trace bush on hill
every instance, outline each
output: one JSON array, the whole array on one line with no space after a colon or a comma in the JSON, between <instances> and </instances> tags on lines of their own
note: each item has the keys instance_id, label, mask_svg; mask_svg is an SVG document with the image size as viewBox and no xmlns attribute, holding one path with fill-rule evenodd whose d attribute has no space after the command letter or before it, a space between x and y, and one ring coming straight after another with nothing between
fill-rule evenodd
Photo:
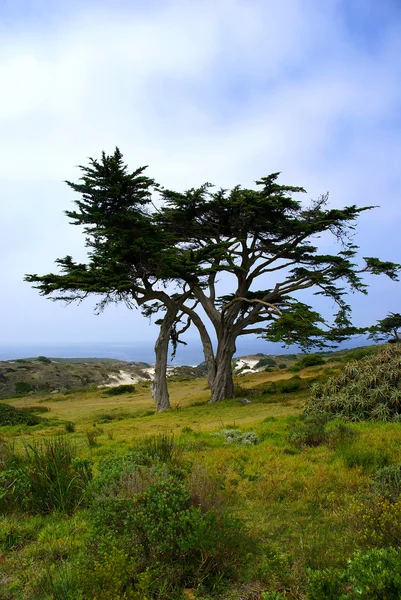
<instances>
[{"instance_id":1,"label":"bush on hill","mask_svg":"<svg viewBox=\"0 0 401 600\"><path fill-rule=\"evenodd\" d=\"M308 414L327 413L352 421L371 420L400 420L401 410L401 347L397 345L383 347L379 352L356 361L349 362L344 368L340 375L331 378L324 384L313 385L310 400L305 410Z\"/></svg>"},{"instance_id":2,"label":"bush on hill","mask_svg":"<svg viewBox=\"0 0 401 600\"><path fill-rule=\"evenodd\" d=\"M43 419L25 410L18 409L9 405L4 403L0 403L0 426L13 425L26 425L30 426L35 425L43 421Z\"/></svg>"},{"instance_id":3,"label":"bush on hill","mask_svg":"<svg viewBox=\"0 0 401 600\"><path fill-rule=\"evenodd\" d=\"M307 355L302 358L296 362L293 366L289 367L289 371L293 371L295 372L305 368L313 366L322 365L326 362L322 356L318 354L310 354L312 355Z\"/></svg>"}]
</instances>

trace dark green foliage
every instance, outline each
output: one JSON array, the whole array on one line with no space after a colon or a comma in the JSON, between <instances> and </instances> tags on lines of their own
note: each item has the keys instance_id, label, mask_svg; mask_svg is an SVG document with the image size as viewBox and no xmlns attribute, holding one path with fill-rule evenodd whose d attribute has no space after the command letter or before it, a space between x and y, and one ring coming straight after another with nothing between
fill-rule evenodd
<instances>
[{"instance_id":1,"label":"dark green foliage","mask_svg":"<svg viewBox=\"0 0 401 600\"><path fill-rule=\"evenodd\" d=\"M377 346L368 346L366 347L358 348L354 350L348 351L343 355L339 356L338 358L334 358L334 360L339 360L343 362L349 362L353 360L357 360L358 361L367 356L375 355L381 348Z\"/></svg>"},{"instance_id":2,"label":"dark green foliage","mask_svg":"<svg viewBox=\"0 0 401 600\"><path fill-rule=\"evenodd\" d=\"M310 354L312 355L307 355L298 361L287 370L295 372L308 367L322 365L326 362L322 356L318 354Z\"/></svg>"},{"instance_id":3,"label":"dark green foliage","mask_svg":"<svg viewBox=\"0 0 401 600\"><path fill-rule=\"evenodd\" d=\"M83 571L91 571L90 564L99 563L106 569L109 562L117 565L122 577L117 577L116 586L121 578L128 599L135 592L139 593L146 584L146 593L156 598L179 597L184 587L204 586L210 588L221 584L224 580L237 578L248 554L254 547L243 524L223 510L208 509L211 500L204 493L205 481L199 488L199 473L190 484L191 494L181 476L164 465L146 467L135 464L135 455L101 464L100 475L101 485L95 480L91 486L93 502L90 514L92 536L87 554L82 563L81 574L81 587L85 590L94 584L90 575L82 576ZM113 587L113 594L121 593L122 587ZM129 579L122 573L131 573ZM199 499L199 492L205 501Z\"/></svg>"},{"instance_id":4,"label":"dark green foliage","mask_svg":"<svg viewBox=\"0 0 401 600\"><path fill-rule=\"evenodd\" d=\"M82 502L84 490L91 476L91 472L88 461L76 459L76 450L72 443L62 436L58 436L51 440L46 440L42 443L26 444L24 455L19 455L10 447L3 449L3 470L0 475L0 506L3 511L18 510L24 509L28 512L35 513L49 513L55 511L70 512Z\"/></svg>"},{"instance_id":5,"label":"dark green foliage","mask_svg":"<svg viewBox=\"0 0 401 600\"><path fill-rule=\"evenodd\" d=\"M128 393L135 393L136 391L135 386L130 384L123 384L125 385L114 386L105 391L104 394L110 396L120 395Z\"/></svg>"},{"instance_id":6,"label":"dark green foliage","mask_svg":"<svg viewBox=\"0 0 401 600\"><path fill-rule=\"evenodd\" d=\"M306 447L312 447L320 445L327 440L326 427L329 418L322 416L307 416L303 415L298 419L293 419L288 426L288 434L287 436L288 442L299 448Z\"/></svg>"},{"instance_id":7,"label":"dark green foliage","mask_svg":"<svg viewBox=\"0 0 401 600\"><path fill-rule=\"evenodd\" d=\"M279 365L278 363L278 368L282 370L282 369L286 369L287 368L287 364L285 363L280 363Z\"/></svg>"},{"instance_id":8,"label":"dark green foliage","mask_svg":"<svg viewBox=\"0 0 401 600\"><path fill-rule=\"evenodd\" d=\"M39 424L39 423L43 422L43 419L33 414L26 410L18 409L9 405L4 403L0 403L0 426L13 425L26 425L30 426Z\"/></svg>"},{"instance_id":9,"label":"dark green foliage","mask_svg":"<svg viewBox=\"0 0 401 600\"><path fill-rule=\"evenodd\" d=\"M25 395L32 391L34 389L32 385L26 382L16 382L15 385L15 394L20 395Z\"/></svg>"},{"instance_id":10,"label":"dark green foliage","mask_svg":"<svg viewBox=\"0 0 401 600\"><path fill-rule=\"evenodd\" d=\"M320 571L309 570L309 582L310 588L307 596L308 600L344 600L358 597L362 600L395 600L401 597L401 550L389 547L391 548L375 548L367 552L360 551L354 554L349 561L346 569L342 570L337 569Z\"/></svg>"},{"instance_id":11,"label":"dark green foliage","mask_svg":"<svg viewBox=\"0 0 401 600\"><path fill-rule=\"evenodd\" d=\"M301 380L296 380L295 378L291 378L293 379L285 381L281 383L280 382L279 388L281 393L285 393L286 394L295 392L300 390L303 389L303 384Z\"/></svg>"},{"instance_id":12,"label":"dark green foliage","mask_svg":"<svg viewBox=\"0 0 401 600\"><path fill-rule=\"evenodd\" d=\"M65 424L65 431L69 433L75 432L75 424L72 422L68 422L66 423Z\"/></svg>"},{"instance_id":13,"label":"dark green foliage","mask_svg":"<svg viewBox=\"0 0 401 600\"><path fill-rule=\"evenodd\" d=\"M369 337L377 341L386 341L390 343L401 343L401 313L390 313L387 317L382 320L378 321L376 325L370 328L370 333Z\"/></svg>"},{"instance_id":14,"label":"dark green foliage","mask_svg":"<svg viewBox=\"0 0 401 600\"><path fill-rule=\"evenodd\" d=\"M52 361L48 358L44 356L38 356L36 360L39 362L46 364L51 364Z\"/></svg>"},{"instance_id":15,"label":"dark green foliage","mask_svg":"<svg viewBox=\"0 0 401 600\"><path fill-rule=\"evenodd\" d=\"M385 421L401 419L401 346L397 344L381 348L379 352L356 361L347 363L340 375L330 378L325 384L312 386L312 392L306 410L309 414L330 413L341 418L355 421L371 419Z\"/></svg>"},{"instance_id":16,"label":"dark green foliage","mask_svg":"<svg viewBox=\"0 0 401 600\"><path fill-rule=\"evenodd\" d=\"M307 379L302 379L298 376L295 376L290 379L281 380L268 383L263 389L262 394L275 394L277 393L288 394L307 389L309 388L309 383Z\"/></svg>"},{"instance_id":17,"label":"dark green foliage","mask_svg":"<svg viewBox=\"0 0 401 600\"><path fill-rule=\"evenodd\" d=\"M274 359L267 357L259 360L257 364L253 367L256 369L267 366L268 367L272 367L276 366L276 362Z\"/></svg>"}]
</instances>

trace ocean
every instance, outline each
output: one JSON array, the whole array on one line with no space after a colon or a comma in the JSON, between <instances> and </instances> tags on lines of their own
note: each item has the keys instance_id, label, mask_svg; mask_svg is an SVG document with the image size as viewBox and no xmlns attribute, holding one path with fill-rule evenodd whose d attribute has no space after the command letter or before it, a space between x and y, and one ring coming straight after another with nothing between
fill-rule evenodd
<instances>
[{"instance_id":1,"label":"ocean","mask_svg":"<svg viewBox=\"0 0 401 600\"><path fill-rule=\"evenodd\" d=\"M125 361L133 361L154 363L154 340L129 343L108 342L54 344L42 343L0 345L0 360L8 360L31 357L44 356L51 358L113 358ZM277 344L269 343L259 339L245 339L241 338L238 342L236 356L259 353L272 354L280 354L299 351L295 349L283 349ZM196 340L192 340L185 346L179 345L175 359L168 362L173 365L190 365L194 366L200 364L204 359L201 344Z\"/></svg>"}]
</instances>

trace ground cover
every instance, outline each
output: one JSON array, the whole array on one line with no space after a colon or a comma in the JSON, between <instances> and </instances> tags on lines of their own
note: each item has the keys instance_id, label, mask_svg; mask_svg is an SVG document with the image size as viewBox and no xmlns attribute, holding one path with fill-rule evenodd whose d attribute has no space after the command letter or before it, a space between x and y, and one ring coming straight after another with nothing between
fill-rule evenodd
<instances>
[{"instance_id":1,"label":"ground cover","mask_svg":"<svg viewBox=\"0 0 401 600\"><path fill-rule=\"evenodd\" d=\"M294 373L282 372L245 374L236 378L237 398L210 406L204 379L170 383L172 410L155 414L147 383L135 385L135 392L110 397L100 390L8 400L15 408L48 408L40 417L48 420L29 427L22 424L0 427L1 506L0 527L0 599L85 599L132 598L263 600L345 598L400 598L398 578L401 502L401 425L396 422L372 422L346 423L321 417L301 417L310 394L307 386L283 393L279 387L266 393L273 383L293 381ZM325 365L307 368L297 373L303 383L324 376ZM47 457L60 448L72 448L57 455L69 457L52 464ZM65 490L72 488L67 504L59 501L61 480ZM38 480L50 483L39 487ZM53 494L42 495L50 487ZM246 397L251 403L240 403Z\"/></svg>"}]
</instances>

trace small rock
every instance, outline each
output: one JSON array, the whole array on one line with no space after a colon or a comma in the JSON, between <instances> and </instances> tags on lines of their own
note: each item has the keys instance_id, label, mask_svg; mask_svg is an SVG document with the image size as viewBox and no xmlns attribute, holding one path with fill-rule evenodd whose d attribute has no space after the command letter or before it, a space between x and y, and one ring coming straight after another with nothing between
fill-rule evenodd
<instances>
[{"instance_id":1,"label":"small rock","mask_svg":"<svg viewBox=\"0 0 401 600\"><path fill-rule=\"evenodd\" d=\"M240 403L245 404L250 404L251 402L248 398L244 398L240 400Z\"/></svg>"},{"instance_id":2,"label":"small rock","mask_svg":"<svg viewBox=\"0 0 401 600\"><path fill-rule=\"evenodd\" d=\"M53 390L49 393L52 394L57 394L61 391L58 389L54 389L56 390Z\"/></svg>"}]
</instances>

